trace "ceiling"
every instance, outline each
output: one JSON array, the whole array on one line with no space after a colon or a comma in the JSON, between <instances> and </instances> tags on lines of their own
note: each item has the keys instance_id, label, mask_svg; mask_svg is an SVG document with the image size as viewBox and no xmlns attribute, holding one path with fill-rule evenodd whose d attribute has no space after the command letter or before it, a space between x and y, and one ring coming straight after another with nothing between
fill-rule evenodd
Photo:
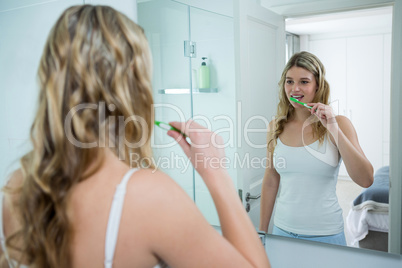
<instances>
[{"instance_id":1,"label":"ceiling","mask_svg":"<svg viewBox=\"0 0 402 268\"><path fill-rule=\"evenodd\" d=\"M392 6L375 8L337 13L335 13L305 17L291 18L286 19L286 31L299 35L329 34L351 32L359 32L369 30L387 31L387 28L391 33L392 25Z\"/></svg>"}]
</instances>

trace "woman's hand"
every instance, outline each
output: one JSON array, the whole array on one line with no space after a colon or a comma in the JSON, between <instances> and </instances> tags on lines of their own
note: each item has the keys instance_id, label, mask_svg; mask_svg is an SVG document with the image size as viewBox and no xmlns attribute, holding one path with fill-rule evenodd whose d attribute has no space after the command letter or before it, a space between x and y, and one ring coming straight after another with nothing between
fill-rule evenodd
<instances>
[{"instance_id":1,"label":"woman's hand","mask_svg":"<svg viewBox=\"0 0 402 268\"><path fill-rule=\"evenodd\" d=\"M327 129L331 134L336 134L339 128L336 118L335 114L334 114L331 106L320 103L308 103L309 106L312 106L311 110L311 114L313 114L317 116L317 117L320 121Z\"/></svg>"},{"instance_id":2,"label":"woman's hand","mask_svg":"<svg viewBox=\"0 0 402 268\"><path fill-rule=\"evenodd\" d=\"M192 163L197 172L204 178L209 175L218 171L226 172L224 164L226 160L223 143L224 144L222 137L202 126L192 120L188 120L187 122L169 122L170 125L178 129L191 139L191 144L186 141L185 137L176 131L170 130L167 134L176 140Z\"/></svg>"}]
</instances>

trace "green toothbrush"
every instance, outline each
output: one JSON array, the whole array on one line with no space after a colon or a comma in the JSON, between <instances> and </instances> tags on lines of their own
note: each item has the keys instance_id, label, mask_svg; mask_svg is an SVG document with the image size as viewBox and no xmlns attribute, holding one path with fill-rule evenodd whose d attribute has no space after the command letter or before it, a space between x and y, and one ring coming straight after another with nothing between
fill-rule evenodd
<instances>
[{"instance_id":1,"label":"green toothbrush","mask_svg":"<svg viewBox=\"0 0 402 268\"><path fill-rule=\"evenodd\" d=\"M181 134L185 137L188 137L185 134L178 129L172 126L167 123L159 121L154 120L156 121L154 121L155 125L156 125L161 128L165 130L173 130Z\"/></svg>"},{"instance_id":2,"label":"green toothbrush","mask_svg":"<svg viewBox=\"0 0 402 268\"><path fill-rule=\"evenodd\" d=\"M310 109L313 107L309 106L305 103L301 102L296 99L292 97L290 97L290 100L294 102L298 103Z\"/></svg>"}]
</instances>

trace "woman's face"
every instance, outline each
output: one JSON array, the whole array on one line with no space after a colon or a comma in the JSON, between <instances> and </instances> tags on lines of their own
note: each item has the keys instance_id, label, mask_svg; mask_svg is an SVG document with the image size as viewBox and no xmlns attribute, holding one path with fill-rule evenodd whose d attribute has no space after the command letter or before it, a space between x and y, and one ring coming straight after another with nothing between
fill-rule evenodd
<instances>
[{"instance_id":1,"label":"woman's face","mask_svg":"<svg viewBox=\"0 0 402 268\"><path fill-rule=\"evenodd\" d=\"M318 90L318 85L314 76L311 72L301 67L294 66L290 68L286 74L285 86L285 90L287 97L290 102L294 108L299 108L304 106L289 100L289 98L292 97L302 102L307 103L312 102L315 95L317 88Z\"/></svg>"}]
</instances>

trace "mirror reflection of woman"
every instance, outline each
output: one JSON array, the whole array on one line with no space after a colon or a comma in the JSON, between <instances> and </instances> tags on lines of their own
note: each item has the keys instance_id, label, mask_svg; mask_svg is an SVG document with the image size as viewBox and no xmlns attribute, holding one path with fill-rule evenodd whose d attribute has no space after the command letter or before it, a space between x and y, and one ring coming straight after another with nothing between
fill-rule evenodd
<instances>
[{"instance_id":1,"label":"mirror reflection of woman","mask_svg":"<svg viewBox=\"0 0 402 268\"><path fill-rule=\"evenodd\" d=\"M285 67L279 83L280 88L276 119L270 122L267 137L268 145L267 152L270 165L266 169L263 180L260 213L260 230L267 232L275 203L273 234L340 245L346 245L342 212L336 196L336 186L340 164L343 160L349 175L353 181L362 187L369 187L373 181L373 167L366 157L359 144L356 132L350 120L344 116L336 116L329 104L330 87L325 78L325 68L316 56L308 52L301 52L293 55ZM307 104L311 109L290 100L291 97Z\"/></svg>"},{"instance_id":2,"label":"mirror reflection of woman","mask_svg":"<svg viewBox=\"0 0 402 268\"><path fill-rule=\"evenodd\" d=\"M154 121L151 81L151 56L143 30L128 18L110 7L85 5L69 7L58 19L47 40L39 67L39 105L31 131L32 150L21 158L21 169L12 174L4 193L0 192L0 267L115 267L161 267L167 264L172 267L270 267L265 251L255 229L242 206L231 178L223 167L212 166L205 162L206 157L218 160L225 158L224 150L213 145L211 139L222 145L223 139L192 121L185 124L173 121L172 125L191 138L191 145L177 132L169 130L168 135L176 139L187 156L199 164L195 167L207 186L216 205L222 229L222 237L204 218L190 197L168 176L146 162L144 167L140 161L130 162L133 154L146 161L151 159L150 138ZM196 148L193 144L201 144L203 148ZM75 111L73 118L69 117L71 111Z\"/></svg>"}]
</instances>

